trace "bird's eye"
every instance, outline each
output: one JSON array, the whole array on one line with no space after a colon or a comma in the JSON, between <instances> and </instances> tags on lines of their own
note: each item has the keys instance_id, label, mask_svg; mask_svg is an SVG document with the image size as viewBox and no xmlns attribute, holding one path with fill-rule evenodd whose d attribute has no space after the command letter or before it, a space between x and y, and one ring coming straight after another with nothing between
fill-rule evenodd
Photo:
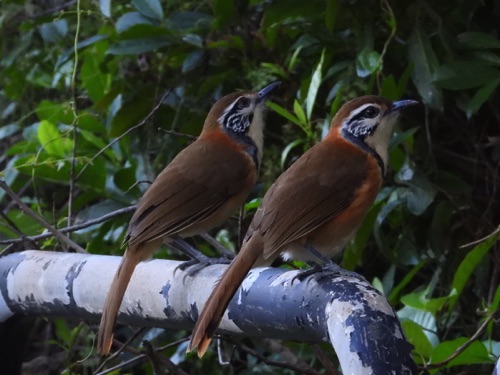
<instances>
[{"instance_id":1,"label":"bird's eye","mask_svg":"<svg viewBox=\"0 0 500 375\"><path fill-rule=\"evenodd\" d=\"M380 112L379 108L378 108L374 106L369 106L371 107L367 107L363 112L365 118L373 118L377 116Z\"/></svg>"},{"instance_id":2,"label":"bird's eye","mask_svg":"<svg viewBox=\"0 0 500 375\"><path fill-rule=\"evenodd\" d=\"M237 105L238 105L239 108L244 108L249 106L250 105L250 101L249 99L245 97L241 97L238 101Z\"/></svg>"}]
</instances>

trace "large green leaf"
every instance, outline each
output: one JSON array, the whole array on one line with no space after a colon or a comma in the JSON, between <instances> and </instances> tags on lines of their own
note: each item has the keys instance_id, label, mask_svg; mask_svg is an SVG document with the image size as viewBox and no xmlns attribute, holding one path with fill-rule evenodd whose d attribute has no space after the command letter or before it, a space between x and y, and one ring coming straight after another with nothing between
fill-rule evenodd
<instances>
[{"instance_id":1,"label":"large green leaf","mask_svg":"<svg viewBox=\"0 0 500 375\"><path fill-rule=\"evenodd\" d=\"M152 37L148 38L139 38L123 40L117 43L110 46L108 50L108 54L119 55L138 55L147 52L160 49L160 48L168 46L172 44L172 41L166 37Z\"/></svg>"},{"instance_id":2,"label":"large green leaf","mask_svg":"<svg viewBox=\"0 0 500 375\"><path fill-rule=\"evenodd\" d=\"M452 291L456 292L451 299L450 310L452 310L463 291L472 274L476 268L496 242L499 240L500 236L496 233L483 242L475 246L467 255L460 264L456 272L455 272L451 287Z\"/></svg>"},{"instance_id":3,"label":"large green leaf","mask_svg":"<svg viewBox=\"0 0 500 375\"><path fill-rule=\"evenodd\" d=\"M413 64L412 79L416 87L424 102L433 108L442 109L443 105L442 94L439 88L435 86L433 79L433 75L438 66L437 58L433 50L427 33L422 27L418 22L408 40L409 63Z\"/></svg>"},{"instance_id":4,"label":"large green leaf","mask_svg":"<svg viewBox=\"0 0 500 375\"><path fill-rule=\"evenodd\" d=\"M479 341L473 341L468 347L463 350L461 350L457 357L451 360L446 366L449 367L460 365L469 365L479 363L493 363L484 344ZM454 340L442 342L437 346L434 349L432 354L431 363L438 363L448 359L457 352L459 348L467 342L468 338L462 337Z\"/></svg>"},{"instance_id":5,"label":"large green leaf","mask_svg":"<svg viewBox=\"0 0 500 375\"><path fill-rule=\"evenodd\" d=\"M451 90L461 90L479 87L484 85L492 81L498 81L500 78L500 71L483 63L474 61L469 61L467 62L455 62L441 66L434 71L433 78L434 83L440 87Z\"/></svg>"},{"instance_id":6,"label":"large green leaf","mask_svg":"<svg viewBox=\"0 0 500 375\"><path fill-rule=\"evenodd\" d=\"M496 49L500 48L500 40L491 34L482 32L465 32L458 35L458 39L461 44L467 48L474 49Z\"/></svg>"}]
</instances>

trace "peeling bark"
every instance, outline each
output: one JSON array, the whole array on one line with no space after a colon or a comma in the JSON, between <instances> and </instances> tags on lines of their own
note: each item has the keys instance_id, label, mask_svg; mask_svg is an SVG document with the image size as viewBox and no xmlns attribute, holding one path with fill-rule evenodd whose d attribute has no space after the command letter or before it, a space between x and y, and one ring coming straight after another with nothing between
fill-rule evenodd
<instances>
[{"instance_id":1,"label":"peeling bark","mask_svg":"<svg viewBox=\"0 0 500 375\"><path fill-rule=\"evenodd\" d=\"M386 299L368 283L353 277L334 275L313 275L302 281L292 279L298 272L275 268L256 268L251 271L231 302L220 326L219 333L255 337L265 337L308 342L331 342L338 355L344 374L411 374L415 372L415 366L410 354L412 346L406 341L396 315ZM4 321L14 314L56 316L98 322L105 297L115 271L120 261L120 257L60 253L37 251L27 251L0 258L0 321ZM208 266L191 278L186 272L175 271L180 262L164 260L152 260L142 263L137 267L123 301L118 319L121 323L142 326L155 326L173 329L191 329L214 284L225 269L225 265Z\"/></svg>"}]
</instances>

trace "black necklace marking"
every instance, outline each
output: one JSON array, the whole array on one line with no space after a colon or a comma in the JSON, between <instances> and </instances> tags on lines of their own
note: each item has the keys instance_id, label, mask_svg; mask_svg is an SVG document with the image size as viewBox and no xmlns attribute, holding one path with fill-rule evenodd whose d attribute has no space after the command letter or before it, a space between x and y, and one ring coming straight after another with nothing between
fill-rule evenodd
<instances>
[{"instance_id":1,"label":"black necklace marking","mask_svg":"<svg viewBox=\"0 0 500 375\"><path fill-rule=\"evenodd\" d=\"M365 143L364 138L366 137L359 137L349 131L348 129L344 128L342 131L342 135L349 141L367 152L373 156L376 160L381 170L383 176L385 173L385 166L383 161L379 154L371 147Z\"/></svg>"},{"instance_id":2,"label":"black necklace marking","mask_svg":"<svg viewBox=\"0 0 500 375\"><path fill-rule=\"evenodd\" d=\"M225 132L229 135L229 137L242 146L244 150L252 159L258 171L260 167L258 155L258 151L259 151L257 146L251 137L250 137L245 133L233 131L232 129L224 127Z\"/></svg>"}]
</instances>

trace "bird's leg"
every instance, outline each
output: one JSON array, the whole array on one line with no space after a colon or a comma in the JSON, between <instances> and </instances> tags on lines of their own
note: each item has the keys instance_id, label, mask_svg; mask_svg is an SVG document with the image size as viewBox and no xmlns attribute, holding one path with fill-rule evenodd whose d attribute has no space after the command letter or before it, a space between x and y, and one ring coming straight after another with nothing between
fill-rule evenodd
<instances>
[{"instance_id":1,"label":"bird's leg","mask_svg":"<svg viewBox=\"0 0 500 375\"><path fill-rule=\"evenodd\" d=\"M215 258L208 257L204 255L179 236L174 236L172 241L170 245L188 256L193 259L182 263L175 268L183 271L192 266L195 266L189 270L188 275L193 276L206 266L218 264L229 264L231 260L225 257Z\"/></svg>"},{"instance_id":2,"label":"bird's leg","mask_svg":"<svg viewBox=\"0 0 500 375\"><path fill-rule=\"evenodd\" d=\"M335 275L352 277L364 280L362 276L354 272L346 270L341 267L330 259L322 255L318 250L313 247L309 245L304 245L304 247L308 252L316 257L320 262L315 262L311 269L300 271L292 280L292 284L295 279L302 281L309 276L315 274L319 274L318 280L328 276L332 276Z\"/></svg>"}]
</instances>

